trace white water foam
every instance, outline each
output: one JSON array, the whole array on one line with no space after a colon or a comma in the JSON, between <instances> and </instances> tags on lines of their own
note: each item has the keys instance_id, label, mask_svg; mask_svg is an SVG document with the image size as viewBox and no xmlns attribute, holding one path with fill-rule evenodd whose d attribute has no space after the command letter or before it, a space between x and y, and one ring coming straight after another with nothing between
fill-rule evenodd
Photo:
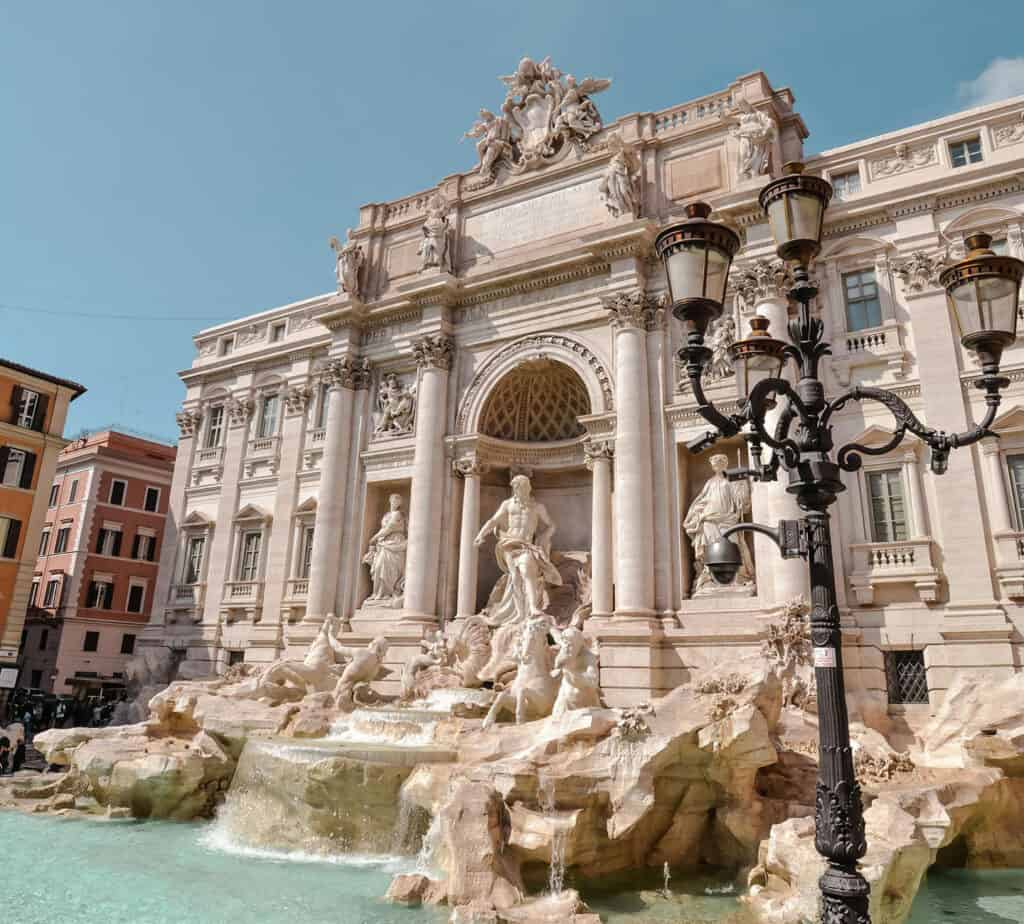
<instances>
[{"instance_id":1,"label":"white water foam","mask_svg":"<svg viewBox=\"0 0 1024 924\"><path fill-rule=\"evenodd\" d=\"M417 862L415 857L386 854L366 854L362 853L340 854L331 854L302 851L289 851L243 845L235 842L224 826L216 822L204 831L198 838L199 845L209 850L250 858L279 862L306 864L328 864L356 868L374 868L390 873L410 873L416 870Z\"/></svg>"},{"instance_id":2,"label":"white water foam","mask_svg":"<svg viewBox=\"0 0 1024 924\"><path fill-rule=\"evenodd\" d=\"M433 744L437 722L426 722L421 724L418 733L402 733L398 728L398 723L383 723L396 725L395 731L381 732L374 732L364 728L353 727L346 719L332 725L328 735L322 740L332 742L371 745L384 745L403 748L427 747Z\"/></svg>"}]
</instances>

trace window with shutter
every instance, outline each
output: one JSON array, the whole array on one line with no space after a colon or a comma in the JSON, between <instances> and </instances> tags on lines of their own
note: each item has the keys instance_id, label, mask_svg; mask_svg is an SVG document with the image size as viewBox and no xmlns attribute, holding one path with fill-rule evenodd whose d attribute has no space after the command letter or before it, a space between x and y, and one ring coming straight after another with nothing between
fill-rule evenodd
<instances>
[{"instance_id":1,"label":"window with shutter","mask_svg":"<svg viewBox=\"0 0 1024 924\"><path fill-rule=\"evenodd\" d=\"M111 484L109 499L110 504L120 506L124 506L125 502L125 497L127 485L124 480L114 479Z\"/></svg>"},{"instance_id":2,"label":"window with shutter","mask_svg":"<svg viewBox=\"0 0 1024 924\"><path fill-rule=\"evenodd\" d=\"M20 535L21 521L8 517L0 516L0 553L3 557L13 559L17 557L17 548Z\"/></svg>"},{"instance_id":3,"label":"window with shutter","mask_svg":"<svg viewBox=\"0 0 1024 924\"><path fill-rule=\"evenodd\" d=\"M12 390L11 399L11 409L9 418L9 422L13 424L17 424L20 415L21 395L22 390L21 386L15 385Z\"/></svg>"},{"instance_id":4,"label":"window with shutter","mask_svg":"<svg viewBox=\"0 0 1024 924\"><path fill-rule=\"evenodd\" d=\"M145 591L145 586L138 584L132 584L129 588L127 605L126 608L128 612L135 613L142 613Z\"/></svg>"},{"instance_id":5,"label":"window with shutter","mask_svg":"<svg viewBox=\"0 0 1024 924\"><path fill-rule=\"evenodd\" d=\"M40 432L44 430L49 399L47 395L39 395L37 401L32 420L31 428Z\"/></svg>"},{"instance_id":6,"label":"window with shutter","mask_svg":"<svg viewBox=\"0 0 1024 924\"><path fill-rule=\"evenodd\" d=\"M15 420L16 425L28 429L39 429L35 427L37 412L40 405L40 395L36 392L22 388L20 393Z\"/></svg>"},{"instance_id":7,"label":"window with shutter","mask_svg":"<svg viewBox=\"0 0 1024 924\"><path fill-rule=\"evenodd\" d=\"M55 578L48 580L44 596L43 606L47 608L51 608L58 605L59 598L60 580Z\"/></svg>"},{"instance_id":8,"label":"window with shutter","mask_svg":"<svg viewBox=\"0 0 1024 924\"><path fill-rule=\"evenodd\" d=\"M27 489L31 489L36 462L36 454L29 452L24 452L24 462L21 474L20 487Z\"/></svg>"},{"instance_id":9,"label":"window with shutter","mask_svg":"<svg viewBox=\"0 0 1024 924\"><path fill-rule=\"evenodd\" d=\"M0 465L0 484L7 486L16 487L20 486L25 462L26 452L12 447L3 447L2 465Z\"/></svg>"}]
</instances>

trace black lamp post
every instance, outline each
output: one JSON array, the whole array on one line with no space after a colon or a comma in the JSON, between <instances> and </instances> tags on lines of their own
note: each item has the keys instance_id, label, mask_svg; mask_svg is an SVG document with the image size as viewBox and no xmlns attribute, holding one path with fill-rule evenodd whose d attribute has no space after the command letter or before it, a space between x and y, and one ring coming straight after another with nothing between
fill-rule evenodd
<instances>
[{"instance_id":1,"label":"black lamp post","mask_svg":"<svg viewBox=\"0 0 1024 924\"><path fill-rule=\"evenodd\" d=\"M882 455L899 445L910 430L931 447L930 467L937 474L944 473L950 450L988 437L1007 379L998 375L1002 350L1015 341L1019 292L1024 273L1024 261L991 253L988 234L968 237L968 258L942 272L940 279L964 346L978 353L983 368L977 386L984 391L987 408L983 421L967 433L952 434L926 427L899 397L883 389L858 386L828 401L818 371L819 360L830 353L821 321L811 315L810 303L818 291L808 274L809 264L819 251L824 212L833 192L826 180L803 174L803 164L786 164L781 177L764 187L758 200L766 212L780 258L791 265L795 282L788 295L800 307L789 325L790 344L769 336L765 319L752 318L750 335L730 348L743 398L735 413L721 413L703 394L701 376L710 354L703 341L709 321L722 315L728 267L740 244L736 234L709 220L710 208L700 202L688 208L688 219L661 232L655 244L666 267L674 315L683 323L688 343L680 351L700 413L715 428L688 444L697 453L721 438L742 434L750 449L752 467L729 471L729 477L774 481L782 467L788 474L788 489L807 516L770 526L745 523L730 528L706 550L705 562L717 582L730 583L741 565L740 551L729 536L744 529L771 537L785 558L805 557L809 563L811 598L810 627L819 706L820 757L816 799L816 847L829 864L820 881L822 924L869 924L869 886L857 867L866 850L861 794L854 772L842 667L841 635L837 608L828 509L844 486L839 473L857 471L863 454ZM883 447L846 444L833 455L831 416L851 401L872 400L887 406L896 421L893 436ZM771 431L765 417L780 397L786 401ZM798 370L795 386L780 376L788 360ZM764 444L774 449L770 462L760 460Z\"/></svg>"}]
</instances>

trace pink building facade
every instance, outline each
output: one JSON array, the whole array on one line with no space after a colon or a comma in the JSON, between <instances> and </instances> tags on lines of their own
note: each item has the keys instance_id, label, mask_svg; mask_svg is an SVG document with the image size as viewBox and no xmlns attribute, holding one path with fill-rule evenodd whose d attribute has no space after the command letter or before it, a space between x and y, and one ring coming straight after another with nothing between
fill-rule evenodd
<instances>
[{"instance_id":1,"label":"pink building facade","mask_svg":"<svg viewBox=\"0 0 1024 924\"><path fill-rule=\"evenodd\" d=\"M155 585L176 448L114 431L102 431L72 442L60 454L40 540L30 595L30 603L19 658L19 686L64 695L115 694L123 686L124 664L135 651L135 642L149 616Z\"/></svg>"}]
</instances>

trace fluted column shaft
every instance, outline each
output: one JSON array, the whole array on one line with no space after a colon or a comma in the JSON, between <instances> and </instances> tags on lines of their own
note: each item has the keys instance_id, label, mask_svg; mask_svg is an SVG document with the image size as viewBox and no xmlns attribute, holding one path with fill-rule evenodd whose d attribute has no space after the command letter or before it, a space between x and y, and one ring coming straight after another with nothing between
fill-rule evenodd
<instances>
[{"instance_id":1,"label":"fluted column shaft","mask_svg":"<svg viewBox=\"0 0 1024 924\"><path fill-rule=\"evenodd\" d=\"M435 617L437 600L444 473L445 412L448 377L454 353L454 342L445 335L430 335L416 342L412 347L421 373L418 390L413 470L409 512L408 549L405 584L405 608L411 617Z\"/></svg>"},{"instance_id":2,"label":"fluted column shaft","mask_svg":"<svg viewBox=\"0 0 1024 924\"><path fill-rule=\"evenodd\" d=\"M369 375L366 361L347 357L330 362L323 374L328 390L324 449L321 461L321 476L315 524L305 620L319 622L335 610L341 555L341 540L344 526L346 489L348 477L354 393L357 388L365 386Z\"/></svg>"},{"instance_id":3,"label":"fluted column shaft","mask_svg":"<svg viewBox=\"0 0 1024 924\"><path fill-rule=\"evenodd\" d=\"M486 467L481 463L473 459L456 462L454 466L455 471L463 480L463 496L461 522L458 573L457 617L467 617L476 613L476 606L479 552L474 543L475 538L480 527L480 481Z\"/></svg>"},{"instance_id":4,"label":"fluted column shaft","mask_svg":"<svg viewBox=\"0 0 1024 924\"><path fill-rule=\"evenodd\" d=\"M616 429L615 452L617 463L615 500L616 614L652 616L654 604L654 581L653 472L651 454L650 402L646 344L646 329L656 308L651 299L641 292L619 294L605 301L615 333L616 403Z\"/></svg>"},{"instance_id":5,"label":"fluted column shaft","mask_svg":"<svg viewBox=\"0 0 1024 924\"><path fill-rule=\"evenodd\" d=\"M612 531L613 527L612 504L612 461L614 453L614 444L610 441L588 441L585 445L585 453L588 467L592 473L591 581L592 603L592 615L610 616L614 610L613 588Z\"/></svg>"}]
</instances>

